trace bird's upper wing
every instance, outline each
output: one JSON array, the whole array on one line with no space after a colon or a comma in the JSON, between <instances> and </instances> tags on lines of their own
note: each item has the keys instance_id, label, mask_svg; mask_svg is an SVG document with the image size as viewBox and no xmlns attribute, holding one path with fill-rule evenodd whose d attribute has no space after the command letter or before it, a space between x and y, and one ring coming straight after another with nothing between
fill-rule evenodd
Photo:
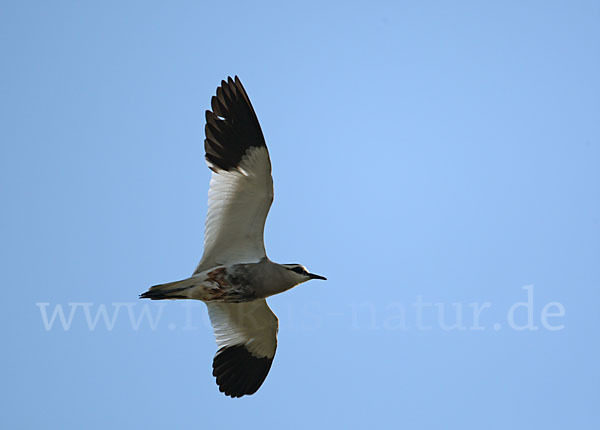
<instances>
[{"instance_id":1,"label":"bird's upper wing","mask_svg":"<svg viewBox=\"0 0 600 430\"><path fill-rule=\"evenodd\" d=\"M205 230L204 255L195 273L218 264L229 262L256 262L266 256L263 239L265 221L273 199L273 187L270 158L258 120L247 94L240 81L236 75L235 80L230 77L221 83L211 101L212 110L206 110L205 141L205 155L208 166L213 171L210 183L208 206Z\"/></svg>"},{"instance_id":2,"label":"bird's upper wing","mask_svg":"<svg viewBox=\"0 0 600 430\"><path fill-rule=\"evenodd\" d=\"M265 298L250 302L238 303L208 302L207 306L217 343L218 349L213 361L213 374L219 387L220 391L231 397L240 397L247 394L254 394L262 384L270 369L275 354L277 343L278 320L267 304Z\"/></svg>"}]
</instances>

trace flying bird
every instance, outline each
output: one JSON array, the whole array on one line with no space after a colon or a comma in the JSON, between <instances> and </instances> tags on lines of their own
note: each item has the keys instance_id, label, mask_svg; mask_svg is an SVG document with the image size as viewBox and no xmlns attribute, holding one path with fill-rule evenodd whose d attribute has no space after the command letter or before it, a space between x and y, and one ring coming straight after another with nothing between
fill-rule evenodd
<instances>
[{"instance_id":1,"label":"flying bird","mask_svg":"<svg viewBox=\"0 0 600 430\"><path fill-rule=\"evenodd\" d=\"M211 110L206 110L205 139L205 159L212 172L208 195L208 211L205 224L204 253L191 278L154 286L139 297L155 300L172 299L196 299L206 303L218 348L213 360L213 373L220 391L231 398L254 394L263 383L271 367L277 347L278 320L266 302L266 297L283 292L312 279L326 280L325 277L311 273L301 264L276 264L267 257L263 239L265 221L273 199L273 184L270 157L259 122L243 85L237 76L222 81L211 101Z\"/></svg>"}]
</instances>

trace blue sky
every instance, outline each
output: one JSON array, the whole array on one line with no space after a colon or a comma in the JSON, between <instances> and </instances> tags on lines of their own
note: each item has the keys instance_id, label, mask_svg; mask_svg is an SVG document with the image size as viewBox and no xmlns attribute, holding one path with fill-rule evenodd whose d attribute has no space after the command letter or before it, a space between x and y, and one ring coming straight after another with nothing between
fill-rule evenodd
<instances>
[{"instance_id":1,"label":"blue sky","mask_svg":"<svg viewBox=\"0 0 600 430\"><path fill-rule=\"evenodd\" d=\"M465 429L596 428L600 425L600 353L598 341L600 287L600 4L594 1L416 2L169 2L12 2L0 5L0 187L3 202L0 226L3 284L0 425L4 428L361 428ZM201 256L209 174L203 159L204 112L221 78L239 74L257 111L271 154L276 194L264 237L271 260L302 263L330 281L309 283L269 300L280 321L279 346L271 373L257 395L233 401L219 393L210 372L215 345L202 303L137 301L148 286L189 276Z\"/></svg>"}]
</instances>

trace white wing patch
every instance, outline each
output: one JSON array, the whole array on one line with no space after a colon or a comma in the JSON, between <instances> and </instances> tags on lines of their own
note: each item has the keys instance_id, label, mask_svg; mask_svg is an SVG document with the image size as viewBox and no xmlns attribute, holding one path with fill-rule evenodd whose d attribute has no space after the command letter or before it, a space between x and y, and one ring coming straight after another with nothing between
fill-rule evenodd
<instances>
[{"instance_id":1,"label":"white wing patch","mask_svg":"<svg viewBox=\"0 0 600 430\"><path fill-rule=\"evenodd\" d=\"M277 344L278 319L268 306L265 299L261 299L250 302L236 303L206 302L217 344L219 349L229 346L244 345L252 355L258 358L266 357L271 359L274 357Z\"/></svg>"},{"instance_id":2,"label":"white wing patch","mask_svg":"<svg viewBox=\"0 0 600 430\"><path fill-rule=\"evenodd\" d=\"M237 169L232 171L219 170L212 173L208 197L208 212L206 220L204 250L204 255L195 272L198 273L207 268L222 264L233 263L246 263L257 262L266 256L263 238L265 221L273 199L273 184L268 150L264 147L251 147L242 159Z\"/></svg>"}]
</instances>

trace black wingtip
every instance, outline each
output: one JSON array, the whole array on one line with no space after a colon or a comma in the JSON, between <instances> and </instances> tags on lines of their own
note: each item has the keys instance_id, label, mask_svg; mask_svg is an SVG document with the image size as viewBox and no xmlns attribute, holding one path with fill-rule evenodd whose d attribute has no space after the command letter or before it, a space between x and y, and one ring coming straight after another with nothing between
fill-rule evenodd
<instances>
[{"instance_id":1,"label":"black wingtip","mask_svg":"<svg viewBox=\"0 0 600 430\"><path fill-rule=\"evenodd\" d=\"M216 96L211 97L211 110L206 110L205 141L205 156L207 160L215 169L228 171L235 170L238 166L242 158L251 147L267 147L257 118L248 96L237 74L234 79L228 76L227 81L223 80L216 91Z\"/></svg>"},{"instance_id":2,"label":"black wingtip","mask_svg":"<svg viewBox=\"0 0 600 430\"><path fill-rule=\"evenodd\" d=\"M265 357L259 358L251 354L244 345L233 345L235 346L224 347L219 350L215 356L213 362L213 373L220 391L226 395L235 398L253 394L258 390L265 380L273 362L273 357L269 358Z\"/></svg>"}]
</instances>

